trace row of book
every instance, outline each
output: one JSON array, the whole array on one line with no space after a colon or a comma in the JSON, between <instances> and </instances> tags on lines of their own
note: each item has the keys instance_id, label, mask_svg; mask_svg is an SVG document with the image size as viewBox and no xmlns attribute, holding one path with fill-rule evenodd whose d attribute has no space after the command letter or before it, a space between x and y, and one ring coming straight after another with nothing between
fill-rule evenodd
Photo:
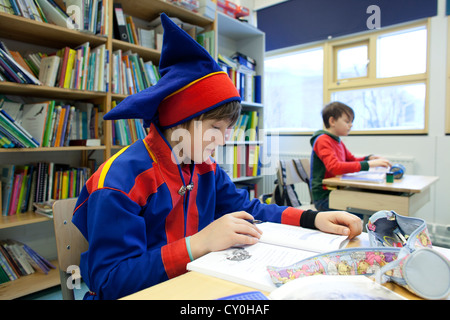
<instances>
[{"instance_id":1,"label":"row of book","mask_svg":"<svg viewBox=\"0 0 450 320\"><path fill-rule=\"evenodd\" d=\"M124 13L121 3L113 3L114 29L114 38L123 41L142 46L144 47L161 51L162 47L163 33L163 28L159 17L151 21L143 21L139 19L136 19ZM171 20L195 39L196 39L197 35L202 32L204 28L181 21L178 17L171 17Z\"/></svg>"},{"instance_id":2,"label":"row of book","mask_svg":"<svg viewBox=\"0 0 450 320\"><path fill-rule=\"evenodd\" d=\"M128 95L136 93L149 87L155 85L160 78L158 67L154 65L151 61L144 62L142 58L137 54L130 51L123 52L119 49L113 53L112 60L112 92L115 93Z\"/></svg>"},{"instance_id":3,"label":"row of book","mask_svg":"<svg viewBox=\"0 0 450 320\"><path fill-rule=\"evenodd\" d=\"M15 82L23 84L28 84L41 85L41 82L25 63L23 64L16 61L17 58L21 57L19 52L10 53L3 42L0 41L0 81L6 81ZM16 57L16 60L13 56L13 53Z\"/></svg>"},{"instance_id":4,"label":"row of book","mask_svg":"<svg viewBox=\"0 0 450 320\"><path fill-rule=\"evenodd\" d=\"M188 10L190 10L196 12L200 6L200 1L198 0L168 0L166 1L182 7Z\"/></svg>"},{"instance_id":5,"label":"row of book","mask_svg":"<svg viewBox=\"0 0 450 320\"><path fill-rule=\"evenodd\" d=\"M62 1L44 0L0 0L0 11L28 18L36 21L55 24L59 26L100 35L107 35L109 27L108 11L109 1L105 0L66 0Z\"/></svg>"},{"instance_id":6,"label":"row of book","mask_svg":"<svg viewBox=\"0 0 450 320\"><path fill-rule=\"evenodd\" d=\"M148 132L143 126L143 119L121 119L119 120L113 120L114 125L112 127L112 145L117 145L124 146L129 145L140 139L144 139ZM117 106L117 101L112 102L113 107Z\"/></svg>"},{"instance_id":7,"label":"row of book","mask_svg":"<svg viewBox=\"0 0 450 320\"><path fill-rule=\"evenodd\" d=\"M222 147L218 147L215 153L215 159L220 166L231 178L235 179L245 177L255 177L259 175L261 166L260 161L260 149L259 145L253 144L242 145L228 144Z\"/></svg>"},{"instance_id":8,"label":"row of book","mask_svg":"<svg viewBox=\"0 0 450 320\"><path fill-rule=\"evenodd\" d=\"M258 141L259 135L258 131L259 111L242 111L236 123L233 127L229 128L225 131L225 142L233 142L240 141L238 142L247 141L251 141L253 142Z\"/></svg>"},{"instance_id":9,"label":"row of book","mask_svg":"<svg viewBox=\"0 0 450 320\"><path fill-rule=\"evenodd\" d=\"M15 280L21 277L37 272L42 272L47 275L51 268L53 269L57 268L55 266L27 245L18 241L10 239L5 240L0 240L0 284Z\"/></svg>"},{"instance_id":10,"label":"row of book","mask_svg":"<svg viewBox=\"0 0 450 320\"><path fill-rule=\"evenodd\" d=\"M215 57L215 34L214 30L209 30L211 31L206 31L198 34L195 38L197 42L205 48L212 57Z\"/></svg>"},{"instance_id":11,"label":"row of book","mask_svg":"<svg viewBox=\"0 0 450 320\"><path fill-rule=\"evenodd\" d=\"M58 102L54 100L35 103L24 103L12 100L0 95L0 143L3 148L19 147L23 148L26 147L32 148L39 147L57 147L73 145L83 145L83 141L90 140L96 140L95 145L100 145L100 140L103 133L103 112L99 110L101 106L90 103L77 102L73 105Z\"/></svg>"},{"instance_id":12,"label":"row of book","mask_svg":"<svg viewBox=\"0 0 450 320\"><path fill-rule=\"evenodd\" d=\"M72 198L78 196L81 190L91 173L91 169L86 167L81 167L73 168L65 164L58 164L51 162L37 162L39 163L24 165L1 165L2 197L2 216L9 216L34 211L41 204L53 200Z\"/></svg>"},{"instance_id":13,"label":"row of book","mask_svg":"<svg viewBox=\"0 0 450 320\"><path fill-rule=\"evenodd\" d=\"M153 28L148 25L145 26L145 28L136 26L132 16L126 15L123 11L121 3L113 3L114 30L114 38L119 40L128 42L148 48L153 49L161 49L162 38L162 34L155 33L155 28Z\"/></svg>"},{"instance_id":14,"label":"row of book","mask_svg":"<svg viewBox=\"0 0 450 320\"><path fill-rule=\"evenodd\" d=\"M51 54L41 53L28 54L24 57L17 51L10 51L4 42L0 42L0 81L7 81L26 84L46 85L46 86L104 92L108 91L108 85L109 52L104 44L91 49L89 41L73 49L69 47L65 47Z\"/></svg>"},{"instance_id":15,"label":"row of book","mask_svg":"<svg viewBox=\"0 0 450 320\"><path fill-rule=\"evenodd\" d=\"M109 54L105 44L103 44L91 49L89 41L73 49L67 46L54 53L42 57L39 68L39 80L45 85L63 88L105 92L108 91L108 82Z\"/></svg>"},{"instance_id":16,"label":"row of book","mask_svg":"<svg viewBox=\"0 0 450 320\"><path fill-rule=\"evenodd\" d=\"M230 78L233 82L238 90L243 101L257 103L261 103L261 79L261 75L257 75L255 71L256 62L251 58L240 53L236 53L230 58L223 55L219 54L218 58L218 62L223 71L227 72Z\"/></svg>"}]
</instances>

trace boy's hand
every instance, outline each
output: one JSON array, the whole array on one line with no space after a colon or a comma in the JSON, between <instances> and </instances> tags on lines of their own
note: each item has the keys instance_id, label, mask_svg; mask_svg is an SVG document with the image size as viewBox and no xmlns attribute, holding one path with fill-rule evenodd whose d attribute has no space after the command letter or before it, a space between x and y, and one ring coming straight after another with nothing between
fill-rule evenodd
<instances>
[{"instance_id":1,"label":"boy's hand","mask_svg":"<svg viewBox=\"0 0 450 320\"><path fill-rule=\"evenodd\" d=\"M320 231L336 234L348 236L349 239L351 239L358 235L362 233L362 222L360 218L354 215L344 211L324 211L317 214L315 221L315 225Z\"/></svg>"},{"instance_id":2,"label":"boy's hand","mask_svg":"<svg viewBox=\"0 0 450 320\"><path fill-rule=\"evenodd\" d=\"M245 220L253 220L253 216L246 212L242 211L224 215L220 218L212 222L206 227L199 232L191 236L190 242L191 246L191 252L194 259L195 259L209 252L223 250L235 245L249 245L257 243L262 233L255 225Z\"/></svg>"},{"instance_id":3,"label":"boy's hand","mask_svg":"<svg viewBox=\"0 0 450 320\"><path fill-rule=\"evenodd\" d=\"M370 160L368 161L369 167L384 167L389 168L392 166L389 160L382 158L377 158L379 159Z\"/></svg>"}]
</instances>

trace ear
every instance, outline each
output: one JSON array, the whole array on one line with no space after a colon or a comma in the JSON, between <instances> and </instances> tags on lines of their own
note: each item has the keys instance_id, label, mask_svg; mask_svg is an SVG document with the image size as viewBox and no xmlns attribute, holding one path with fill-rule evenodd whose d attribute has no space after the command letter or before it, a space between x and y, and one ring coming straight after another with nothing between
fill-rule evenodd
<instances>
[{"instance_id":1,"label":"ear","mask_svg":"<svg viewBox=\"0 0 450 320\"><path fill-rule=\"evenodd\" d=\"M336 119L332 116L330 116L328 122L331 128L332 127L335 125L336 122Z\"/></svg>"}]
</instances>

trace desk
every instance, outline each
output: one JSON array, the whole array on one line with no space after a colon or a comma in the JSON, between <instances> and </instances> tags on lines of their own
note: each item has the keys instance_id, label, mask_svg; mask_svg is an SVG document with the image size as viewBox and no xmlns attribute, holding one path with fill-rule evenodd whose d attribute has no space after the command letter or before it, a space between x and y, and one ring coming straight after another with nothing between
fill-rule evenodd
<instances>
[{"instance_id":1,"label":"desk","mask_svg":"<svg viewBox=\"0 0 450 320\"><path fill-rule=\"evenodd\" d=\"M337 189L330 192L329 203L330 208L341 210L345 210L366 215L370 215L380 210L393 210L402 215L408 216L416 211L429 201L430 197L430 186L440 178L433 176L405 175L399 180L395 179L393 183L376 183L346 180L342 180L338 177L328 178L323 180L323 184L332 187L337 187Z\"/></svg>"},{"instance_id":2,"label":"desk","mask_svg":"<svg viewBox=\"0 0 450 320\"><path fill-rule=\"evenodd\" d=\"M255 291L256 289L196 272L192 271L159 284L122 298L121 300L210 300L234 294L251 291ZM420 299L407 290L393 283L386 283L384 286L397 293L409 299ZM366 233L364 233L350 241L347 247L369 247L369 241ZM262 292L268 297L269 292Z\"/></svg>"}]
</instances>

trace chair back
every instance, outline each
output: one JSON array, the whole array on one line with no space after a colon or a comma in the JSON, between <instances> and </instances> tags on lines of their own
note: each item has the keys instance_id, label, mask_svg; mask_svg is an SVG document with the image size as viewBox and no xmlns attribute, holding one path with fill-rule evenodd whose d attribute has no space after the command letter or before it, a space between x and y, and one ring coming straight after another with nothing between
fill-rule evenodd
<instances>
[{"instance_id":1,"label":"chair back","mask_svg":"<svg viewBox=\"0 0 450 320\"><path fill-rule=\"evenodd\" d=\"M60 271L61 283L61 287L64 300L74 300L73 286L73 282L79 283L81 276L79 271L80 255L88 249L88 242L72 222L72 218L77 199L78 198L69 198L71 199L57 200L53 205L54 226L58 258L58 263Z\"/></svg>"},{"instance_id":2,"label":"chair back","mask_svg":"<svg viewBox=\"0 0 450 320\"><path fill-rule=\"evenodd\" d=\"M290 205L300 207L303 209L314 209L311 189L310 188L310 164L309 159L293 159L291 160L280 160L278 168L277 173L278 190L285 190L286 196L282 196L281 198L290 197ZM310 205L301 205L298 200L297 195L293 186L294 185L302 182L306 183L310 196ZM272 203L277 200L275 196L272 199Z\"/></svg>"}]
</instances>

